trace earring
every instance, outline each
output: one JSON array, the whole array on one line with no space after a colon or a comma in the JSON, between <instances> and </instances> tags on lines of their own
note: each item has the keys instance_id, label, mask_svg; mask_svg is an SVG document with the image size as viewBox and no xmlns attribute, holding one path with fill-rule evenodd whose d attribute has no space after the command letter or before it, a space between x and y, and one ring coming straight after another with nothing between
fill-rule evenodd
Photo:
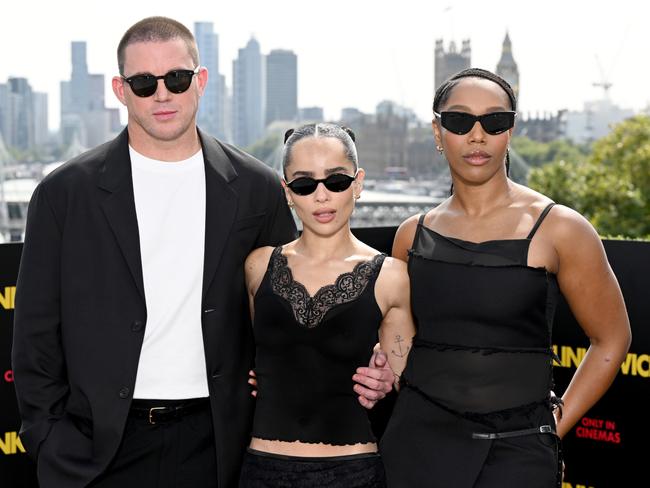
<instances>
[{"instance_id":1,"label":"earring","mask_svg":"<svg viewBox=\"0 0 650 488\"><path fill-rule=\"evenodd\" d=\"M289 200L288 199L287 204L290 208L293 208L294 204L293 201Z\"/></svg>"},{"instance_id":2,"label":"earring","mask_svg":"<svg viewBox=\"0 0 650 488\"><path fill-rule=\"evenodd\" d=\"M436 149L439 153L441 156L443 153L443 147L439 145L438 146L437 144Z\"/></svg>"},{"instance_id":3,"label":"earring","mask_svg":"<svg viewBox=\"0 0 650 488\"><path fill-rule=\"evenodd\" d=\"M353 194L353 198L354 200L358 200L360 198L360 194Z\"/></svg>"}]
</instances>

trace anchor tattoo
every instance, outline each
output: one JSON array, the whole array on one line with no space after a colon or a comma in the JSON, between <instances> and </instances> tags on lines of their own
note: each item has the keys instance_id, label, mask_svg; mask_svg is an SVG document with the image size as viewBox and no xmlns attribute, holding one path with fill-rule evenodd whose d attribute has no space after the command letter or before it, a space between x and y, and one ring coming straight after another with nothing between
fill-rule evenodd
<instances>
[{"instance_id":1,"label":"anchor tattoo","mask_svg":"<svg viewBox=\"0 0 650 488\"><path fill-rule=\"evenodd\" d=\"M400 335L396 335L396 337L395 342L396 342L398 346L399 352L398 352L393 349L391 351L394 355L401 358L405 357L408 353L410 348L406 347L404 351L402 347L402 342L404 342L404 340Z\"/></svg>"}]
</instances>

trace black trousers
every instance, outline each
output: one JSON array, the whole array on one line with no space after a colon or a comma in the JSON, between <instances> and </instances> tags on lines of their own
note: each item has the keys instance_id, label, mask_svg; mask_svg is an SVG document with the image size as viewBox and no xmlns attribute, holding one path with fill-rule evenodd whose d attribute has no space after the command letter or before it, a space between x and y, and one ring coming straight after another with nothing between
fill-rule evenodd
<instances>
[{"instance_id":1,"label":"black trousers","mask_svg":"<svg viewBox=\"0 0 650 488\"><path fill-rule=\"evenodd\" d=\"M105 472L88 486L95 488L214 488L217 483L216 456L214 442L214 434L209 404L205 408L188 414L178 419L152 425L145 419L129 416L121 444L115 457Z\"/></svg>"}]
</instances>

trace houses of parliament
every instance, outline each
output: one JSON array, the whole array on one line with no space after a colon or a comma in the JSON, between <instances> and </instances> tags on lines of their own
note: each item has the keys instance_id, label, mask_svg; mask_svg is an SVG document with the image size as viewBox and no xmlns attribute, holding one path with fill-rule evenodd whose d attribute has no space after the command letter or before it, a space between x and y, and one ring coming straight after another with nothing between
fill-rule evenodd
<instances>
[{"instance_id":1,"label":"houses of parliament","mask_svg":"<svg viewBox=\"0 0 650 488\"><path fill-rule=\"evenodd\" d=\"M471 67L471 43L469 39L463 40L459 51L455 42L451 41L447 50L445 50L442 39L438 39L435 44L434 55L434 91L448 78L459 71ZM518 117L515 131L516 135L522 135L541 142L547 142L561 137L565 130L565 110L557 113L538 116ZM513 55L511 40L507 31L502 44L501 56L494 70L490 67L486 67L506 80L513 88L519 98L520 83L518 67Z\"/></svg>"}]
</instances>

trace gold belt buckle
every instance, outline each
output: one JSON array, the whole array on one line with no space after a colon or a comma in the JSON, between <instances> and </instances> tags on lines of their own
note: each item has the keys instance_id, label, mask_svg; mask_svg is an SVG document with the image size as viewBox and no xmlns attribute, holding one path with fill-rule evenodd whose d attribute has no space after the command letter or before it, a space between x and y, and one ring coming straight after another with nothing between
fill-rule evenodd
<instances>
[{"instance_id":1,"label":"gold belt buckle","mask_svg":"<svg viewBox=\"0 0 650 488\"><path fill-rule=\"evenodd\" d=\"M155 423L152 416L154 411L159 410L164 410L167 408L165 407L153 407L149 409L149 413L148 420L150 425L155 425Z\"/></svg>"}]
</instances>

